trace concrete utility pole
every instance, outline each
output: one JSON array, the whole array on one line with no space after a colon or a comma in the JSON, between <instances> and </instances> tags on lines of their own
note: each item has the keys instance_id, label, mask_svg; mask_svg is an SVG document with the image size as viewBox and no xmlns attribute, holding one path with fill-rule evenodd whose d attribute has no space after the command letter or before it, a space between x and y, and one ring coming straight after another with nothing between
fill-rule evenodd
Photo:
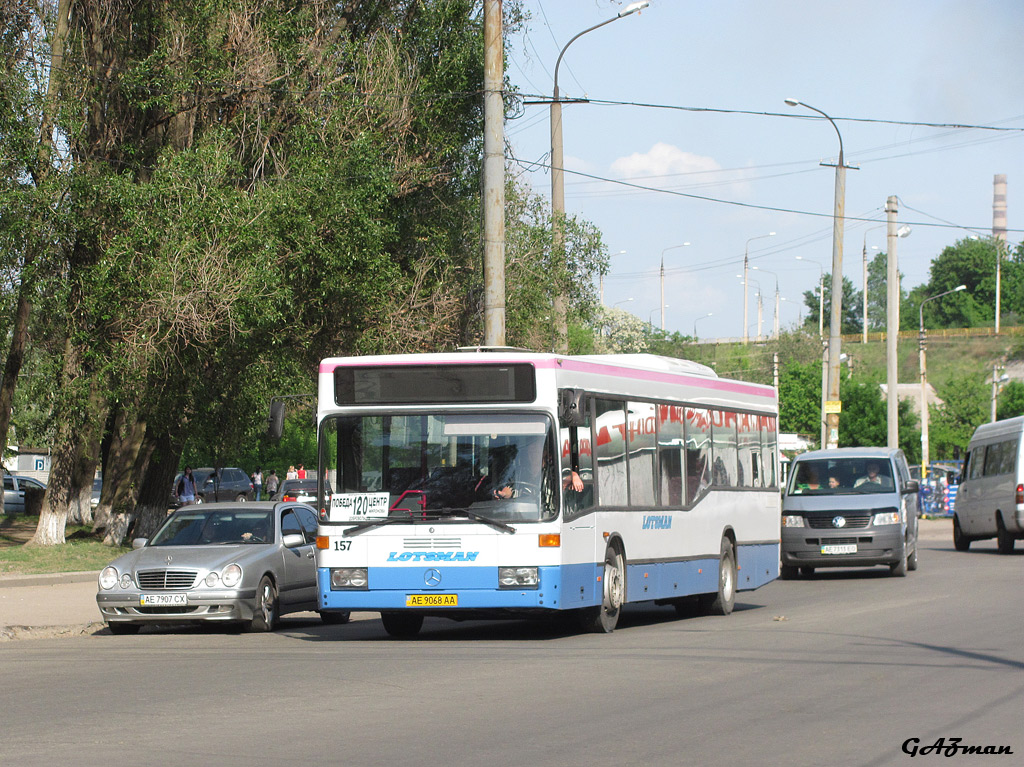
<instances>
[{"instance_id":1,"label":"concrete utility pole","mask_svg":"<svg viewBox=\"0 0 1024 767\"><path fill-rule=\"evenodd\" d=\"M898 352L900 285L897 252L897 224L898 198L894 195L888 197L885 210L887 215L887 315L886 342L887 378L887 447L898 448Z\"/></svg>"},{"instance_id":2,"label":"concrete utility pole","mask_svg":"<svg viewBox=\"0 0 1024 767\"><path fill-rule=\"evenodd\" d=\"M767 234L753 237L746 240L745 249L743 275L743 329L742 336L744 345L749 342L748 307L748 286L749 260L749 244L754 240L768 237L775 236L775 232L770 232Z\"/></svg>"},{"instance_id":3,"label":"concrete utility pole","mask_svg":"<svg viewBox=\"0 0 1024 767\"><path fill-rule=\"evenodd\" d=\"M836 165L834 198L830 333L829 337L828 390L829 401L833 404L826 415L827 429L827 448L838 448L840 412L840 366L843 277L843 235L845 215L845 173L846 169L842 136L834 120L825 112L796 99L786 99L785 103L791 106L802 106L820 114L832 124L839 140L839 153ZM821 165L832 166L828 162Z\"/></svg>"},{"instance_id":4,"label":"concrete utility pole","mask_svg":"<svg viewBox=\"0 0 1024 767\"><path fill-rule=\"evenodd\" d=\"M485 68L484 75L484 280L485 290L484 323L484 345L489 346L506 346L505 317L505 230L503 104L502 94L503 76L502 0L485 0L484 7Z\"/></svg>"},{"instance_id":5,"label":"concrete utility pole","mask_svg":"<svg viewBox=\"0 0 1024 767\"><path fill-rule=\"evenodd\" d=\"M556 61L553 80L553 93L550 111L552 235L552 256L558 270L563 271L564 253L564 227L565 211L564 188L564 161L562 137L562 123L560 93L558 86L558 72L561 61L568 47L576 40L585 34L645 8L650 4L647 0L632 3L620 11L615 17L590 27L575 35L562 49ZM555 352L565 354L568 350L567 304L564 295L558 290L553 300L553 310L555 330Z\"/></svg>"}]
</instances>

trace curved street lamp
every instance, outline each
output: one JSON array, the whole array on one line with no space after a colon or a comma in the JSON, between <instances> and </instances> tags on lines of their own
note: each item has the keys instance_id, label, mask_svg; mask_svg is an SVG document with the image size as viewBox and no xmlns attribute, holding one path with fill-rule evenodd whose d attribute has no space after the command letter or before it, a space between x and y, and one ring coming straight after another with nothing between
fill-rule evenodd
<instances>
[{"instance_id":1,"label":"curved street lamp","mask_svg":"<svg viewBox=\"0 0 1024 767\"><path fill-rule=\"evenodd\" d=\"M562 137L561 105L558 84L559 65L569 46L576 40L585 34L649 6L648 0L644 0L629 5L612 18L588 28L572 37L560 52L555 65L553 94L550 110L552 235L552 250L560 269L562 260L561 256L564 244L563 226L565 213L563 167L564 163ZM567 309L565 296L558 292L553 299L553 312L555 321L556 349L557 353L566 353L568 349Z\"/></svg>"},{"instance_id":2,"label":"curved street lamp","mask_svg":"<svg viewBox=\"0 0 1024 767\"><path fill-rule=\"evenodd\" d=\"M699 339L697 332L697 322L708 317L714 316L712 312L708 312L708 313L700 317L698 317L694 320L693 331L694 342L696 343Z\"/></svg>"},{"instance_id":3,"label":"curved street lamp","mask_svg":"<svg viewBox=\"0 0 1024 767\"><path fill-rule=\"evenodd\" d=\"M599 290L600 302L603 306L604 302L604 271L599 276ZM609 269L610 267L610 259L615 256L626 254L628 252L625 250L621 250L616 253L610 254L609 257Z\"/></svg>"},{"instance_id":4,"label":"curved street lamp","mask_svg":"<svg viewBox=\"0 0 1024 767\"><path fill-rule=\"evenodd\" d=\"M843 280L843 238L845 195L845 175L844 148L841 134L833 118L823 111L797 99L787 98L784 102L790 106L801 106L819 114L829 121L836 132L839 140L839 153L836 169L833 222L833 246L831 308L828 356L828 394L831 401L838 404L840 380L839 374L840 358ZM829 409L837 411L826 413L827 448L838 448L839 411L837 405ZM827 167L829 163L820 163Z\"/></svg>"}]
</instances>

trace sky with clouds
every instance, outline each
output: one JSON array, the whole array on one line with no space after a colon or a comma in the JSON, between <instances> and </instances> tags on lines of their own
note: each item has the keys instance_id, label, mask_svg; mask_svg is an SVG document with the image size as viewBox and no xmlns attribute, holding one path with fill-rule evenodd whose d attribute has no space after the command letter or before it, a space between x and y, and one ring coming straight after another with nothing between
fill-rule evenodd
<instances>
[{"instance_id":1,"label":"sky with clouds","mask_svg":"<svg viewBox=\"0 0 1024 767\"><path fill-rule=\"evenodd\" d=\"M661 319L661 262L665 263L665 329L690 334L698 317L700 337L740 337L743 330L742 264L745 252L758 268L749 283L748 332L755 335L757 287L763 291L765 334L771 331L777 281L783 327L795 325L804 313L803 292L816 286L821 269L831 270L835 168L839 142L835 129L808 109L783 104L790 96L826 112L837 122L848 165L845 205L844 272L860 289L864 247L871 255L886 248L884 206L889 195L899 196L901 221L911 224L912 234L899 241L898 254L907 289L927 281L929 262L945 248L973 232L991 233L994 175L1007 175L1009 240L1017 244L1024 234L1024 98L1024 2L1020 0L821 0L812 4L775 0L651 0L649 8L582 35L568 47L557 74L562 98L590 100L562 106L566 209L600 228L612 260L604 282L605 300L659 326ZM508 41L506 76L525 98L505 127L510 166L535 192L550 197L548 106L529 102L551 99L557 55L575 34L615 16L629 3L612 0L523 0L529 19Z\"/></svg>"}]
</instances>

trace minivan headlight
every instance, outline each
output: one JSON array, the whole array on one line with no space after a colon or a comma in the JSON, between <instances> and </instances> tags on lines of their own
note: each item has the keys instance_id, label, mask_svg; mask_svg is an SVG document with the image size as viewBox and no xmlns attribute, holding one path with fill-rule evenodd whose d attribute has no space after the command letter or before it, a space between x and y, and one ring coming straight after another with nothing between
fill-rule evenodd
<instances>
[{"instance_id":1,"label":"minivan headlight","mask_svg":"<svg viewBox=\"0 0 1024 767\"><path fill-rule=\"evenodd\" d=\"M901 520L901 514L897 511L893 510L880 513L878 513L873 516L873 525L878 526L900 524Z\"/></svg>"},{"instance_id":2,"label":"minivan headlight","mask_svg":"<svg viewBox=\"0 0 1024 767\"><path fill-rule=\"evenodd\" d=\"M804 527L804 518L799 515L784 515L782 518L782 527L789 528L800 528Z\"/></svg>"}]
</instances>

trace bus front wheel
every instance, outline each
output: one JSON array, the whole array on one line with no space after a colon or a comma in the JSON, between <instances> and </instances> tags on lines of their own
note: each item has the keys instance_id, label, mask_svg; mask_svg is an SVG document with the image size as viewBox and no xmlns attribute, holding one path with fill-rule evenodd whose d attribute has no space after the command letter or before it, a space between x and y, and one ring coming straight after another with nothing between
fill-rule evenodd
<instances>
[{"instance_id":1,"label":"bus front wheel","mask_svg":"<svg viewBox=\"0 0 1024 767\"><path fill-rule=\"evenodd\" d=\"M587 631L595 633L611 633L616 627L625 598L625 558L617 548L609 544L606 548L602 581L602 603L596 606L582 609L580 613L582 628Z\"/></svg>"},{"instance_id":2,"label":"bus front wheel","mask_svg":"<svg viewBox=\"0 0 1024 767\"><path fill-rule=\"evenodd\" d=\"M381 612L381 618L384 629L390 636L398 638L409 638L419 633L423 623L423 618L421 614L401 612Z\"/></svg>"}]
</instances>

